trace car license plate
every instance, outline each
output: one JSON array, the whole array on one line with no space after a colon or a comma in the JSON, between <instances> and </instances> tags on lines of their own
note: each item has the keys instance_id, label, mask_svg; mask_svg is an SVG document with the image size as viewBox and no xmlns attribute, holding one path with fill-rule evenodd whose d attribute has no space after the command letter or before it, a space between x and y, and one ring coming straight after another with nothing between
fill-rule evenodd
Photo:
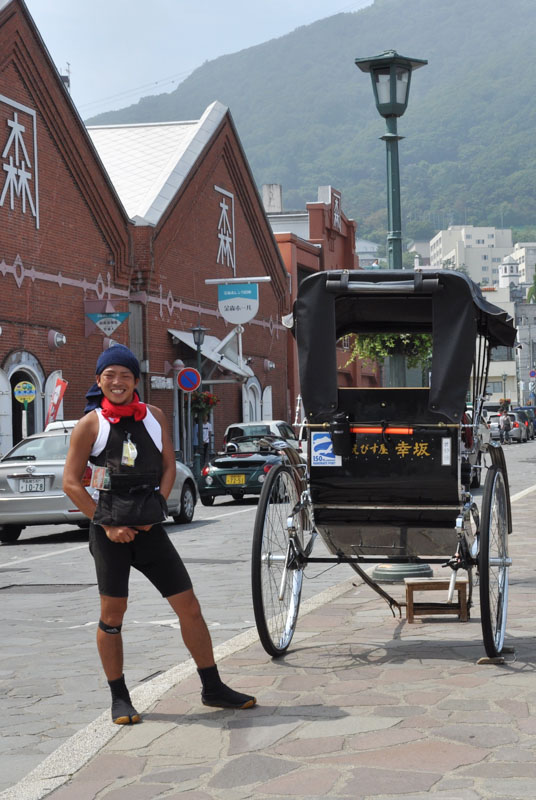
<instances>
[{"instance_id":1,"label":"car license plate","mask_svg":"<svg viewBox=\"0 0 536 800\"><path fill-rule=\"evenodd\" d=\"M22 493L26 493L45 492L45 482L44 478L21 478L19 484L19 491Z\"/></svg>"},{"instance_id":2,"label":"car license plate","mask_svg":"<svg viewBox=\"0 0 536 800\"><path fill-rule=\"evenodd\" d=\"M246 481L245 480L245 474L227 474L225 480L226 485L244 485Z\"/></svg>"}]
</instances>

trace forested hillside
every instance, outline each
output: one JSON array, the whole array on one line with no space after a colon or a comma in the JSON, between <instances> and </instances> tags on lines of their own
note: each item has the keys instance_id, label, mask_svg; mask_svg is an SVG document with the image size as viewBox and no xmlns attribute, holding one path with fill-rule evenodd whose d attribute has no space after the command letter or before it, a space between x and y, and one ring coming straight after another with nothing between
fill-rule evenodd
<instances>
[{"instance_id":1,"label":"forested hillside","mask_svg":"<svg viewBox=\"0 0 536 800\"><path fill-rule=\"evenodd\" d=\"M343 192L343 209L358 221L360 235L373 236L385 229L385 144L379 140L386 127L375 108L370 79L356 68L353 60L392 49L410 57L427 59L429 63L413 75L408 111L399 121L401 178L405 235L425 236L450 223L486 224L509 227L536 223L536 110L533 97L536 84L536 1L528 0L375 0L374 5L354 13L340 14L301 28L283 37L204 64L172 93L145 98L134 106L87 120L90 124L196 119L214 99L229 106L258 184L282 183L286 209L295 209L316 198L317 186L330 183Z\"/></svg>"}]
</instances>

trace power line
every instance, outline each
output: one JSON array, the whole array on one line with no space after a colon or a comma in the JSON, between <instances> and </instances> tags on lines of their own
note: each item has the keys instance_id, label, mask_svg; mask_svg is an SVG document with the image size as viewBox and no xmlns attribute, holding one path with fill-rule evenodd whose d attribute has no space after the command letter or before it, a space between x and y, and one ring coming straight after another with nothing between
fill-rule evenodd
<instances>
[{"instance_id":1,"label":"power line","mask_svg":"<svg viewBox=\"0 0 536 800\"><path fill-rule=\"evenodd\" d=\"M141 85L89 102L79 106L79 110L88 109L93 106L139 94L141 92L158 86L162 87L170 83L174 83L181 80L189 75L196 68L194 67L182 72Z\"/></svg>"}]
</instances>

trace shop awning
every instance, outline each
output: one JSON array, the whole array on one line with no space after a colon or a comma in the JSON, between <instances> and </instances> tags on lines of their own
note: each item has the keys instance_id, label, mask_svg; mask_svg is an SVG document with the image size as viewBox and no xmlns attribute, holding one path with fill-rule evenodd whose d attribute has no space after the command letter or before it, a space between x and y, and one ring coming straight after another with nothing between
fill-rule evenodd
<instances>
[{"instance_id":1,"label":"shop awning","mask_svg":"<svg viewBox=\"0 0 536 800\"><path fill-rule=\"evenodd\" d=\"M201 350L202 357L211 361L223 371L231 372L240 378L244 380L254 376L253 370L246 364L239 365L237 352L232 347L230 343L234 337L228 335L223 341L214 336L206 335ZM183 331L172 329L168 329L168 333L175 339L185 344L197 353L197 348L194 342L192 333L187 331Z\"/></svg>"}]
</instances>

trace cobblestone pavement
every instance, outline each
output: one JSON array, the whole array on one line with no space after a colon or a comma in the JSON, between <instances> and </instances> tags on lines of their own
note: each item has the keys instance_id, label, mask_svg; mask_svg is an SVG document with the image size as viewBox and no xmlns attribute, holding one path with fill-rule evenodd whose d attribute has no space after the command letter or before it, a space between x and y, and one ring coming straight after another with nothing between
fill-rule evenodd
<instances>
[{"instance_id":1,"label":"cobblestone pavement","mask_svg":"<svg viewBox=\"0 0 536 800\"><path fill-rule=\"evenodd\" d=\"M301 613L292 647L284 658L274 661L267 656L251 630L219 647L220 670L229 684L257 694L258 707L239 712L204 709L200 704L198 680L189 661L135 691L136 703L144 712L144 724L117 730L105 713L47 759L21 783L0 795L3 800L32 800L50 795L53 800L150 800L162 798L239 800L243 798L342 798L472 800L499 798L503 800L533 800L536 795L536 643L533 618L536 573L533 525L536 509L536 486L514 496L514 534L509 541L512 558L507 644L516 649L502 664L477 664L483 653L477 590L470 621L462 624L454 617L421 618L413 625L392 616L383 600L353 578L312 600ZM401 599L402 589L398 584L392 591Z\"/></svg>"}]
</instances>

